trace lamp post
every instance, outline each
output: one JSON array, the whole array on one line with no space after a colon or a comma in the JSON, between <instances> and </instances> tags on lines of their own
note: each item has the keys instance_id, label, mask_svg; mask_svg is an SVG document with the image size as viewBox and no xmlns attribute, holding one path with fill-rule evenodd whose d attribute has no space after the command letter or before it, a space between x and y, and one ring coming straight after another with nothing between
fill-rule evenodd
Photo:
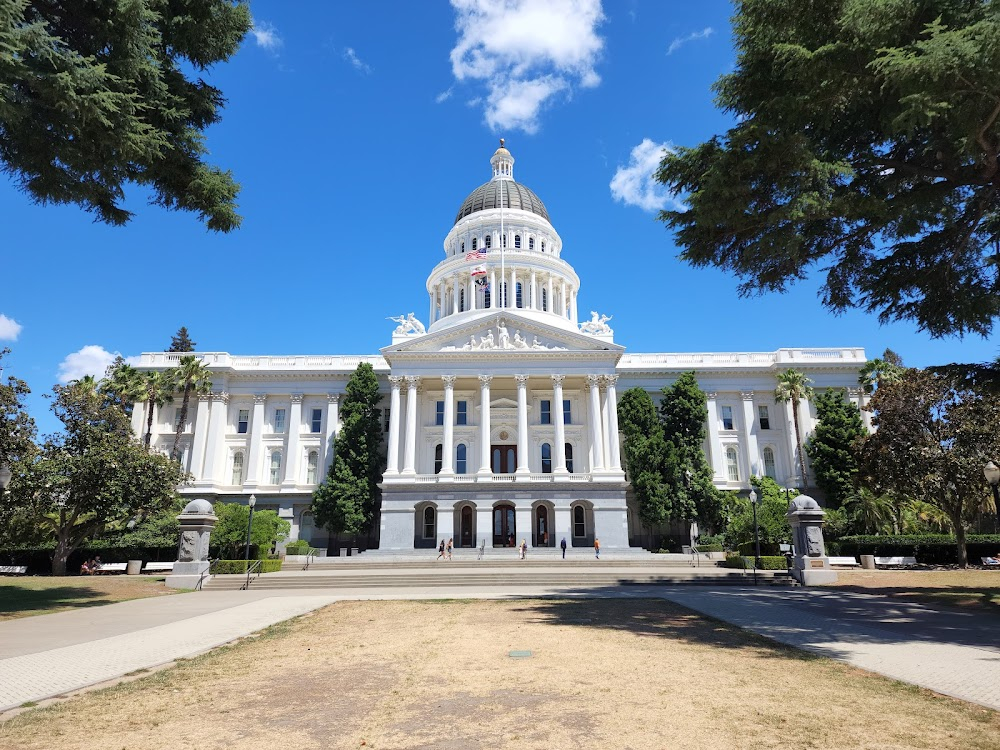
<instances>
[{"instance_id":1,"label":"lamp post","mask_svg":"<svg viewBox=\"0 0 1000 750\"><path fill-rule=\"evenodd\" d=\"M4 496L6 489L12 478L12 472L8 463L4 462L0 464L0 499Z\"/></svg>"},{"instance_id":2,"label":"lamp post","mask_svg":"<svg viewBox=\"0 0 1000 750\"><path fill-rule=\"evenodd\" d=\"M249 557L249 550L251 535L252 520L256 499L257 498L252 493L248 501L249 515L245 548L245 560L248 565Z\"/></svg>"},{"instance_id":3,"label":"lamp post","mask_svg":"<svg viewBox=\"0 0 1000 750\"><path fill-rule=\"evenodd\" d=\"M994 531L996 531L997 526L1000 521L1000 468L993 461L989 461L984 468L984 475L992 490L995 504L994 523Z\"/></svg>"},{"instance_id":4,"label":"lamp post","mask_svg":"<svg viewBox=\"0 0 1000 750\"><path fill-rule=\"evenodd\" d=\"M752 506L753 514L754 533L755 543L754 574L754 585L757 586L757 569L761 566L760 553L759 528L758 523L757 512L758 496L755 490L751 490L749 497Z\"/></svg>"}]
</instances>

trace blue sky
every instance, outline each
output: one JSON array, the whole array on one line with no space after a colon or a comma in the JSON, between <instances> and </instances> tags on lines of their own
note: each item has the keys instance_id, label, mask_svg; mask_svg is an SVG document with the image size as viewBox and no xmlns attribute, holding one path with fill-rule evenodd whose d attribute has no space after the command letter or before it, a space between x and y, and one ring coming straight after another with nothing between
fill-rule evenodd
<instances>
[{"instance_id":1,"label":"blue sky","mask_svg":"<svg viewBox=\"0 0 1000 750\"><path fill-rule=\"evenodd\" d=\"M516 160L514 177L540 195L564 244L563 255L583 280L578 309L612 315L617 341L632 351L765 351L781 347L864 346L871 357L890 346L914 366L993 359L1000 352L996 342L979 338L932 340L909 323L886 325L859 311L836 317L820 307L815 278L785 294L740 300L732 276L680 264L671 236L653 214L668 198L651 186L647 177L662 144L692 145L726 129L729 119L714 107L710 85L734 65L727 2L551 0L355 3L253 1L256 26L236 56L207 75L228 97L223 119L206 134L212 162L232 170L241 185L242 228L226 236L207 232L194 216L148 206L142 189L131 189L126 206L137 215L125 228L104 227L76 207L36 207L7 179L1 178L0 345L13 347L6 372L26 379L34 391L29 405L43 433L57 427L42 396L58 381L99 369L109 354L164 350L178 326L187 325L200 350L246 354L373 353L389 343L393 324L385 317L412 311L427 322L426 275L443 256L442 242L465 195L490 177L489 158L502 135Z\"/></svg>"}]
</instances>

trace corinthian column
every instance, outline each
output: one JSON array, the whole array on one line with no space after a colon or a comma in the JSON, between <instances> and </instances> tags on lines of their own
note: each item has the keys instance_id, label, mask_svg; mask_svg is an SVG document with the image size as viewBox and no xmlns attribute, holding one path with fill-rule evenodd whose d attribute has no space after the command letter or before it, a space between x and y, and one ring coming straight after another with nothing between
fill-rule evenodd
<instances>
[{"instance_id":1,"label":"corinthian column","mask_svg":"<svg viewBox=\"0 0 1000 750\"><path fill-rule=\"evenodd\" d=\"M403 474L415 474L415 461L417 414L417 390L420 377L408 376L406 377L408 388L406 410L406 428L404 452L404 461Z\"/></svg>"},{"instance_id":2,"label":"corinthian column","mask_svg":"<svg viewBox=\"0 0 1000 750\"><path fill-rule=\"evenodd\" d=\"M527 400L526 395L528 375L514 375L517 386L517 402L518 436L517 446L518 454L518 464L516 474L525 474L530 473L530 469L528 457L528 433Z\"/></svg>"},{"instance_id":3,"label":"corinthian column","mask_svg":"<svg viewBox=\"0 0 1000 750\"><path fill-rule=\"evenodd\" d=\"M387 465L386 474L398 474L399 449L400 395L400 386L403 380L402 376L388 376L391 388L390 401L390 421L387 451Z\"/></svg>"},{"instance_id":4,"label":"corinthian column","mask_svg":"<svg viewBox=\"0 0 1000 750\"><path fill-rule=\"evenodd\" d=\"M587 386L589 393L590 448L592 471L604 471L603 454L603 438L601 421L600 394L599 390L600 376L594 375L587 375Z\"/></svg>"},{"instance_id":5,"label":"corinthian column","mask_svg":"<svg viewBox=\"0 0 1000 750\"><path fill-rule=\"evenodd\" d=\"M444 413L442 462L441 475L451 475L454 471L454 391L455 375L442 376L444 387Z\"/></svg>"},{"instance_id":6,"label":"corinthian column","mask_svg":"<svg viewBox=\"0 0 1000 750\"><path fill-rule=\"evenodd\" d=\"M567 473L565 449L565 415L563 407L563 392L562 387L565 376L560 374L551 375L553 386L553 401L550 413L555 412L555 445L554 449L555 461L555 473Z\"/></svg>"},{"instance_id":7,"label":"corinthian column","mask_svg":"<svg viewBox=\"0 0 1000 750\"><path fill-rule=\"evenodd\" d=\"M478 474L491 474L490 449L490 385L493 375L479 375L480 385L480 400L481 404L480 415L480 440L481 456Z\"/></svg>"},{"instance_id":8,"label":"corinthian column","mask_svg":"<svg viewBox=\"0 0 1000 750\"><path fill-rule=\"evenodd\" d=\"M617 374L606 377L607 401L609 416L608 424L609 426L608 439L610 450L610 469L617 471L621 471L621 460L619 438L619 428L617 408L617 396L616 392Z\"/></svg>"}]
</instances>

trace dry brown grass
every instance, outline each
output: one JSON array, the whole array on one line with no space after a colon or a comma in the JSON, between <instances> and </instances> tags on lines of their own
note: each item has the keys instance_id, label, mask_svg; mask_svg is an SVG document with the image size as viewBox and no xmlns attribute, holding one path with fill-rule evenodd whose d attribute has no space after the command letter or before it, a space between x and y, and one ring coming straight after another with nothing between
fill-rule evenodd
<instances>
[{"instance_id":1,"label":"dry brown grass","mask_svg":"<svg viewBox=\"0 0 1000 750\"><path fill-rule=\"evenodd\" d=\"M963 570L924 571L860 570L838 571L838 581L833 586L869 593L875 593L904 600L977 610L1000 614L1000 570L977 569Z\"/></svg>"},{"instance_id":2,"label":"dry brown grass","mask_svg":"<svg viewBox=\"0 0 1000 750\"><path fill-rule=\"evenodd\" d=\"M987 748L994 750L1000 733L1000 714L771 643L660 600L345 602L151 676L20 715L0 726L2 750L181 750L223 750L265 747L399 749L428 748L825 748ZM532 650L531 659L511 659L509 650Z\"/></svg>"},{"instance_id":3,"label":"dry brown grass","mask_svg":"<svg viewBox=\"0 0 1000 750\"><path fill-rule=\"evenodd\" d=\"M162 578L146 576L99 576L90 576L0 578L0 621L33 615L45 614L84 607L96 606L121 601L177 593L174 589L166 588Z\"/></svg>"}]
</instances>

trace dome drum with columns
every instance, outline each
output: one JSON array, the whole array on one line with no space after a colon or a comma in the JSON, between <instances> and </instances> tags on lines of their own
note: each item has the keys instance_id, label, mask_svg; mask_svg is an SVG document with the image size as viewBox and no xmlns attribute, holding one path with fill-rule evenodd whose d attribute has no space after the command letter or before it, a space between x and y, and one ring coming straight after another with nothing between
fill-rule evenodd
<instances>
[{"instance_id":1,"label":"dome drum with columns","mask_svg":"<svg viewBox=\"0 0 1000 750\"><path fill-rule=\"evenodd\" d=\"M686 539L686 524L642 529L622 463L617 407L619 394L632 387L645 388L654 398L682 372L694 370L708 398L706 453L719 489L748 492L752 475L769 475L783 485L799 487L797 447L790 405L774 402L775 375L791 367L807 373L816 388L845 388L859 406L866 397L857 387L857 371L866 362L863 349L788 349L750 353L625 353L603 315L595 311L581 325L578 314L579 277L562 256L563 245L540 198L513 179L513 157L502 143L490 160L491 180L468 195L445 239L443 258L428 275L429 316L426 328L414 314L391 318L400 324L378 356L235 356L225 353L198 353L212 371L213 393L201 396L181 434L182 462L195 479L179 492L218 501L245 501L253 492L260 508L272 508L292 523L291 539L303 538L322 550L329 542L327 531L314 527L309 509L312 492L327 474L339 421L339 399L359 362L372 363L381 386L386 458L378 523L363 545L391 554L417 553L452 538L458 548L502 547L523 541L535 548L590 547L600 537L602 549L622 553L645 542L659 548L665 536ZM155 409L153 441L165 451L172 445L176 415L171 405ZM142 354L142 369L164 369L176 364L178 353ZM810 403L800 407L802 433L807 436L816 418ZM136 433L144 432L142 409L133 414Z\"/></svg>"}]
</instances>

